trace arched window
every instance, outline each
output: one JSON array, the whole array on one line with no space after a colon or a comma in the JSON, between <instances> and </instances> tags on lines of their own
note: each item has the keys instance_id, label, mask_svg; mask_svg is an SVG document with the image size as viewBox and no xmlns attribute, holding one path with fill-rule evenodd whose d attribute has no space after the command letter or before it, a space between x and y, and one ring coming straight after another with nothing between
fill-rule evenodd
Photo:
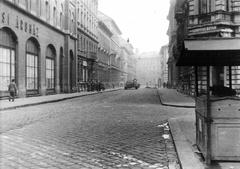
<instances>
[{"instance_id":1,"label":"arched window","mask_svg":"<svg viewBox=\"0 0 240 169\"><path fill-rule=\"evenodd\" d=\"M46 50L46 84L47 90L53 90L55 85L55 76L54 78L55 72L55 54L56 56L55 48L51 45L49 45Z\"/></svg>"},{"instance_id":2,"label":"arched window","mask_svg":"<svg viewBox=\"0 0 240 169\"><path fill-rule=\"evenodd\" d=\"M60 17L60 21L59 26L60 24L60 29L62 29L63 25L63 4L61 4Z\"/></svg>"},{"instance_id":3,"label":"arched window","mask_svg":"<svg viewBox=\"0 0 240 169\"><path fill-rule=\"evenodd\" d=\"M15 66L16 68L15 61L15 57L16 45L17 39L14 33L8 28L3 28L1 29L0 30L0 91L7 91L8 89L8 84L10 83L11 79L15 79Z\"/></svg>"},{"instance_id":4,"label":"arched window","mask_svg":"<svg viewBox=\"0 0 240 169\"><path fill-rule=\"evenodd\" d=\"M38 93L38 78L39 60L38 62L39 47L38 43L35 39L31 38L27 41L26 46L26 80L26 84L27 90L35 93Z\"/></svg>"},{"instance_id":5,"label":"arched window","mask_svg":"<svg viewBox=\"0 0 240 169\"><path fill-rule=\"evenodd\" d=\"M54 7L53 10L53 15L54 27L57 23L57 18L56 11L56 7Z\"/></svg>"},{"instance_id":6,"label":"arched window","mask_svg":"<svg viewBox=\"0 0 240 169\"><path fill-rule=\"evenodd\" d=\"M70 32L75 33L74 28L75 28L74 24L75 20L75 16L73 12L72 12L71 25L71 29L72 31Z\"/></svg>"},{"instance_id":7,"label":"arched window","mask_svg":"<svg viewBox=\"0 0 240 169\"><path fill-rule=\"evenodd\" d=\"M45 8L46 12L46 20L49 21L50 19L50 6L48 1L46 1L46 10Z\"/></svg>"}]
</instances>

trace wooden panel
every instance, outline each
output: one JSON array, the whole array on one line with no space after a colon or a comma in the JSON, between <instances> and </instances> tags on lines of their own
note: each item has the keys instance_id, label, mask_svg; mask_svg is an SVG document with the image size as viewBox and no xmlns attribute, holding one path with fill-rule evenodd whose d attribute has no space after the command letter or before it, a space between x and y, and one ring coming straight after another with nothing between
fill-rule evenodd
<instances>
[{"instance_id":1,"label":"wooden panel","mask_svg":"<svg viewBox=\"0 0 240 169\"><path fill-rule=\"evenodd\" d=\"M233 99L226 99L224 100L220 100L211 102L211 117L216 118L240 118L240 99L237 100Z\"/></svg>"},{"instance_id":2,"label":"wooden panel","mask_svg":"<svg viewBox=\"0 0 240 169\"><path fill-rule=\"evenodd\" d=\"M212 125L212 155L213 159L217 160L236 161L240 161L240 120L235 120L234 122L231 120L225 120L225 122L223 121L218 121Z\"/></svg>"}]
</instances>

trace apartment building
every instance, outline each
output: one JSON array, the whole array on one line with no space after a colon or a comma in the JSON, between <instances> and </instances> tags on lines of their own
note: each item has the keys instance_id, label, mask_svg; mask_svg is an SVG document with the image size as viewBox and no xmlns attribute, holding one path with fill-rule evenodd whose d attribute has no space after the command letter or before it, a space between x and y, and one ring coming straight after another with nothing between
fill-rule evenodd
<instances>
[{"instance_id":1,"label":"apartment building","mask_svg":"<svg viewBox=\"0 0 240 169\"><path fill-rule=\"evenodd\" d=\"M137 76L138 82L142 85L160 86L161 72L161 58L159 53L157 52L142 52L144 53L140 53L137 57L138 57L137 66Z\"/></svg>"},{"instance_id":2,"label":"apartment building","mask_svg":"<svg viewBox=\"0 0 240 169\"><path fill-rule=\"evenodd\" d=\"M220 66L210 66L210 77L211 75L210 84L213 85L217 85L229 87L229 85L239 93L240 91L240 78L239 80L240 70L239 63L232 63L228 66L224 66L224 62L223 57L231 59L238 57L238 53L234 52L239 49L234 48L239 42L240 10L239 1L223 0L210 1L208 0L171 0L171 9L174 15L170 21L170 29L175 28L175 31L169 32L169 35L177 40L174 42L170 41L172 48L168 48L172 52L169 57L180 66L174 73L176 74L177 78L178 89L193 96L195 89L194 83L195 79L193 63L197 63L199 65L197 69L199 76L198 80L199 92L205 93L206 89L206 71L207 73L206 62L214 62ZM181 53L185 53L185 48L192 49L188 46L195 44L196 50L199 50L198 57L181 57ZM205 49L205 58L199 56ZM206 51L212 50L217 51L214 53L208 52ZM202 50L201 46L205 46ZM206 47L205 45L210 44Z\"/></svg>"}]
</instances>

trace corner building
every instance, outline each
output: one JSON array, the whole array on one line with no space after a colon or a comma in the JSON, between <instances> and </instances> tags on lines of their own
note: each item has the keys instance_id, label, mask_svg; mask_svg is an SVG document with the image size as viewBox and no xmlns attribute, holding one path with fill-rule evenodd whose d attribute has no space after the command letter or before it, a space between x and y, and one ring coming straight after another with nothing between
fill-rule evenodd
<instances>
[{"instance_id":1,"label":"corner building","mask_svg":"<svg viewBox=\"0 0 240 169\"><path fill-rule=\"evenodd\" d=\"M75 16L76 11L75 2L68 0L46 0L42 1L38 0L34 1L28 0L7 0L5 1L0 1L0 11L1 15L0 30L0 97L2 98L8 96L8 85L11 79L15 79L19 90L19 97L26 97L39 95L54 94L62 92L70 92L74 90L76 85L76 48L76 20Z\"/></svg>"},{"instance_id":2,"label":"corner building","mask_svg":"<svg viewBox=\"0 0 240 169\"><path fill-rule=\"evenodd\" d=\"M174 78L168 80L172 82L176 81L178 90L189 95L194 95L195 89L195 76L194 72L198 72L198 81L199 93L206 94L207 84L207 67L203 65L198 66L197 70L195 70L192 64L176 67L176 64L179 60L182 50L188 41L191 42L195 41L198 51L202 45L201 42L205 40L205 42L215 42L208 46L211 50L220 50L223 48L229 52L220 55L225 55L225 57L237 56L237 54L230 53L233 45L239 43L240 31L240 5L239 7L240 0L170 0L169 22L170 21L168 34L170 38L169 45L169 57L168 64L175 69L168 69L169 74L174 75ZM219 66L210 66L210 85L221 86L227 87L232 86L239 96L240 90L240 80L239 76L240 72L240 66L231 65L231 69L229 66L222 66L220 63ZM213 59L214 54L206 54L206 59L198 60L198 62ZM190 63L190 58L186 59L186 63ZM218 44L224 44L220 47Z\"/></svg>"}]
</instances>

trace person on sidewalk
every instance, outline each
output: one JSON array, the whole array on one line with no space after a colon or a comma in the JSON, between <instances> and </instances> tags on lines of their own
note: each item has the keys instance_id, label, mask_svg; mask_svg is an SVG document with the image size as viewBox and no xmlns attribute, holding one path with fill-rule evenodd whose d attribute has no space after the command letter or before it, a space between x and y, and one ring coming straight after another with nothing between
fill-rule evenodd
<instances>
[{"instance_id":1,"label":"person on sidewalk","mask_svg":"<svg viewBox=\"0 0 240 169\"><path fill-rule=\"evenodd\" d=\"M13 78L8 87L9 95L9 101L13 100L11 101L14 102L15 96L17 92L17 87L14 79Z\"/></svg>"}]
</instances>

